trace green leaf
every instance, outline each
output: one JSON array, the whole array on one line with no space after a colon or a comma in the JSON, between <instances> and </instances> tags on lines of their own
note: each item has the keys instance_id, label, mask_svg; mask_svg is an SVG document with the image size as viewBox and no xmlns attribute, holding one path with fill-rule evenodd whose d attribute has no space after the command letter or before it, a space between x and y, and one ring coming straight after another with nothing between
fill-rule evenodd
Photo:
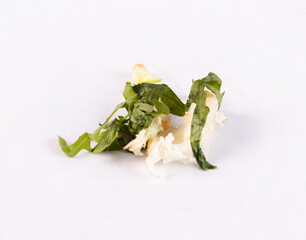
<instances>
[{"instance_id":1,"label":"green leaf","mask_svg":"<svg viewBox=\"0 0 306 240\"><path fill-rule=\"evenodd\" d=\"M94 133L90 135L92 141L94 141L98 143L99 142L100 134L101 130L102 132L103 126L99 126L94 132Z\"/></svg>"},{"instance_id":2,"label":"green leaf","mask_svg":"<svg viewBox=\"0 0 306 240\"><path fill-rule=\"evenodd\" d=\"M210 109L206 105L207 93L204 91L205 87L215 94L217 98L218 102L218 109L220 108L223 96L224 96L224 92L220 93L222 81L217 75L213 73L209 73L208 76L202 79L194 81L187 101L186 106L189 110L191 103L196 103L196 105L193 116L191 127L191 131L190 140L192 149L197 162L202 169L212 169L217 168L212 165L207 161L203 152L201 149L200 143L202 131L205 125L207 117L209 113Z\"/></svg>"},{"instance_id":3,"label":"green leaf","mask_svg":"<svg viewBox=\"0 0 306 240\"><path fill-rule=\"evenodd\" d=\"M133 90L142 97L142 99L146 100L146 101L150 100L151 101L158 101L163 103L169 108L170 112L171 113L178 116L182 116L185 114L186 108L184 104L182 102L172 90L165 84L159 84L144 83L133 86Z\"/></svg>"},{"instance_id":4,"label":"green leaf","mask_svg":"<svg viewBox=\"0 0 306 240\"><path fill-rule=\"evenodd\" d=\"M201 136L203 128L204 128L209 111L210 111L206 104L207 93L204 91L205 83L203 80L197 80L193 82L193 84L189 96L188 100L186 104L189 108L192 102L196 104L193 115L191 126L190 141L192 150L197 162L201 168L205 170L210 169L217 168L212 165L207 161L203 152L200 145Z\"/></svg>"},{"instance_id":5,"label":"green leaf","mask_svg":"<svg viewBox=\"0 0 306 240\"><path fill-rule=\"evenodd\" d=\"M210 72L207 77L206 77L202 79L205 83L205 87L206 87L212 92L216 95L218 102L218 109L220 108L222 101L223 95L224 97L225 92L221 93L220 90L221 90L222 80L214 73Z\"/></svg>"},{"instance_id":6,"label":"green leaf","mask_svg":"<svg viewBox=\"0 0 306 240\"><path fill-rule=\"evenodd\" d=\"M103 151L113 143L116 139L118 137L119 127L118 127L115 125L114 125L107 130L103 132L99 135L98 144L94 147L93 152L94 153L99 153Z\"/></svg>"},{"instance_id":7,"label":"green leaf","mask_svg":"<svg viewBox=\"0 0 306 240\"><path fill-rule=\"evenodd\" d=\"M129 131L134 134L136 134L148 125L155 116L154 115L147 112L143 111L138 107L134 107L131 113L129 124ZM152 109L153 111L153 107L152 105Z\"/></svg>"},{"instance_id":8,"label":"green leaf","mask_svg":"<svg viewBox=\"0 0 306 240\"><path fill-rule=\"evenodd\" d=\"M137 103L136 104L135 102L134 107L140 109L138 110L142 111L146 113L150 113L153 112L154 108L151 104L140 102Z\"/></svg>"},{"instance_id":9,"label":"green leaf","mask_svg":"<svg viewBox=\"0 0 306 240\"><path fill-rule=\"evenodd\" d=\"M133 89L132 84L130 82L126 82L125 88L123 94L124 98L127 100L139 100L140 98L140 96L136 94L134 90Z\"/></svg>"},{"instance_id":10,"label":"green leaf","mask_svg":"<svg viewBox=\"0 0 306 240\"><path fill-rule=\"evenodd\" d=\"M166 115L170 113L170 110L167 105L161 102L156 101L152 101L148 100L147 102L154 106L155 106L157 112L162 114L166 114Z\"/></svg>"},{"instance_id":11,"label":"green leaf","mask_svg":"<svg viewBox=\"0 0 306 240\"><path fill-rule=\"evenodd\" d=\"M102 125L101 123L101 126L103 129L106 128L109 121L114 114L120 109L126 107L126 102L121 102L123 103L118 104L114 110L111 114L106 120Z\"/></svg>"},{"instance_id":12,"label":"green leaf","mask_svg":"<svg viewBox=\"0 0 306 240\"><path fill-rule=\"evenodd\" d=\"M130 134L127 124L126 126L127 120L125 119L114 119L112 123L108 128L108 129L100 133L98 128L94 134L95 138L95 139L98 143L93 150L93 153L99 153L103 151L107 151L122 150L125 145L132 140L135 136L131 134Z\"/></svg>"},{"instance_id":13,"label":"green leaf","mask_svg":"<svg viewBox=\"0 0 306 240\"><path fill-rule=\"evenodd\" d=\"M118 136L108 147L103 150L106 151L111 151L122 150L124 146L125 146L136 137L127 132L119 129Z\"/></svg>"},{"instance_id":14,"label":"green leaf","mask_svg":"<svg viewBox=\"0 0 306 240\"><path fill-rule=\"evenodd\" d=\"M73 157L83 149L84 149L90 152L92 151L90 145L90 135L89 133L85 133L79 137L72 145L69 146L68 147L66 142L62 137L58 136L59 144L63 152L69 157Z\"/></svg>"}]
</instances>

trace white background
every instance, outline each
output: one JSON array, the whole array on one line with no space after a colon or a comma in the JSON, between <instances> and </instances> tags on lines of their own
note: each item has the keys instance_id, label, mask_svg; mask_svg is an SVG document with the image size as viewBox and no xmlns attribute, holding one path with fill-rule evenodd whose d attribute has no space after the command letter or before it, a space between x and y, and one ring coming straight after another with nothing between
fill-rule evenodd
<instances>
[{"instance_id":1,"label":"white background","mask_svg":"<svg viewBox=\"0 0 306 240\"><path fill-rule=\"evenodd\" d=\"M306 117L305 110L306 66L306 5L304 0L226 1L140 1L81 1L1 0L0 9L0 230L0 240L55 239L234 239L306 239ZM223 128L218 127L205 150L208 160L218 166L218 170L201 171L195 163L190 165L171 164L166 167L169 175L166 179L153 178L148 172L143 159L124 152L93 154L82 152L74 159L67 158L61 151L57 143L57 134L61 135L70 143L85 131L92 132L122 99L123 83L130 80L134 63L143 63L155 76L160 77L180 95L185 97L191 87L191 80L203 77L210 71L217 73L223 80L223 88L226 92L221 110L229 117Z\"/></svg>"}]
</instances>

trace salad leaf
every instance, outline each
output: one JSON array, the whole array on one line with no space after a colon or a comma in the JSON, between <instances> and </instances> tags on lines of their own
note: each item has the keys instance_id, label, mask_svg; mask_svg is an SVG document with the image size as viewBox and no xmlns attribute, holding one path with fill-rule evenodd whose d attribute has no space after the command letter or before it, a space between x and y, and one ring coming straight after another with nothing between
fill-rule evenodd
<instances>
[{"instance_id":1,"label":"salad leaf","mask_svg":"<svg viewBox=\"0 0 306 240\"><path fill-rule=\"evenodd\" d=\"M119 104L118 104L114 110L111 114L106 120L102 125L101 123L101 127L103 128L106 128L107 125L112 116L120 109L125 107L126 103L127 102L123 102Z\"/></svg>"},{"instance_id":2,"label":"salad leaf","mask_svg":"<svg viewBox=\"0 0 306 240\"><path fill-rule=\"evenodd\" d=\"M186 111L186 107L173 91L165 84L142 83L137 85L133 86L133 90L138 94L144 99L154 101L158 101L163 103L169 108L170 112L171 113L178 116L182 116L184 115Z\"/></svg>"},{"instance_id":3,"label":"salad leaf","mask_svg":"<svg viewBox=\"0 0 306 240\"><path fill-rule=\"evenodd\" d=\"M148 114L153 112L154 108L153 106L147 103L143 102L138 102L134 104L134 107L141 111L148 113Z\"/></svg>"},{"instance_id":4,"label":"salad leaf","mask_svg":"<svg viewBox=\"0 0 306 240\"><path fill-rule=\"evenodd\" d=\"M191 103L195 103L196 105L193 116L192 120L191 129L190 141L193 152L197 162L202 169L213 169L217 167L212 165L206 160L204 153L201 148L200 143L202 131L205 125L207 117L209 113L210 109L206 105L207 93L204 91L205 87L216 95L218 102L218 109L219 109L225 92L221 93L220 91L222 82L220 78L215 74L210 72L205 78L198 80L194 81L187 101L186 106L189 110Z\"/></svg>"},{"instance_id":5,"label":"salad leaf","mask_svg":"<svg viewBox=\"0 0 306 240\"><path fill-rule=\"evenodd\" d=\"M103 131L103 126L101 126L92 134L87 133L87 132L80 136L76 142L69 146L68 147L66 141L62 137L58 136L60 146L64 153L69 157L73 157L83 149L87 150L94 153L99 153L103 151L108 151L121 150L126 144L132 140L135 136L130 134L126 125L125 126L126 120L122 120L115 119L107 129ZM90 146L91 141L97 142L96 146L92 150Z\"/></svg>"},{"instance_id":6,"label":"salad leaf","mask_svg":"<svg viewBox=\"0 0 306 240\"><path fill-rule=\"evenodd\" d=\"M93 152L94 153L99 153L103 151L107 148L117 139L119 130L119 129L120 128L115 125L114 125L107 130L103 132L99 135L98 144L94 147Z\"/></svg>"},{"instance_id":7,"label":"salad leaf","mask_svg":"<svg viewBox=\"0 0 306 240\"><path fill-rule=\"evenodd\" d=\"M87 150L87 151L91 152L92 150L90 146L90 140L91 138L89 133L85 133L79 137L72 145L69 146L68 147L66 142L62 137L58 136L59 142L59 144L63 152L69 157L73 157L77 154L83 149Z\"/></svg>"},{"instance_id":8,"label":"salad leaf","mask_svg":"<svg viewBox=\"0 0 306 240\"><path fill-rule=\"evenodd\" d=\"M207 93L204 90L205 86L205 82L202 80L197 80L193 82L193 83L188 99L187 103L188 109L192 102L196 104L193 115L191 126L190 141L193 153L195 157L198 164L203 170L217 168L212 165L207 161L203 152L200 145L201 136L209 111L210 111L206 104Z\"/></svg>"},{"instance_id":9,"label":"salad leaf","mask_svg":"<svg viewBox=\"0 0 306 240\"><path fill-rule=\"evenodd\" d=\"M106 148L105 147L104 151L111 151L122 150L124 146L125 146L136 137L130 134L125 131L119 130L117 138Z\"/></svg>"},{"instance_id":10,"label":"salad leaf","mask_svg":"<svg viewBox=\"0 0 306 240\"><path fill-rule=\"evenodd\" d=\"M128 120L118 119L114 119L114 120L109 128L101 133L97 134L98 130L94 133L95 139L98 143L93 149L93 153L99 153L103 151L109 151L120 150L129 142L136 136L132 135L131 135L126 124Z\"/></svg>"},{"instance_id":11,"label":"salad leaf","mask_svg":"<svg viewBox=\"0 0 306 240\"><path fill-rule=\"evenodd\" d=\"M124 98L128 101L129 100L139 100L140 98L140 97L138 94L137 95L133 89L132 84L129 82L127 82L125 86L125 88L123 94Z\"/></svg>"},{"instance_id":12,"label":"salad leaf","mask_svg":"<svg viewBox=\"0 0 306 240\"><path fill-rule=\"evenodd\" d=\"M225 92L221 93L220 91L222 82L220 78L214 73L210 72L207 77L206 77L202 79L205 83L205 86L212 92L216 95L218 102L218 109L220 108L223 96L224 96Z\"/></svg>"},{"instance_id":13,"label":"salad leaf","mask_svg":"<svg viewBox=\"0 0 306 240\"><path fill-rule=\"evenodd\" d=\"M170 113L170 111L169 107L165 104L161 102L157 101L155 101L147 100L148 104L149 102L154 108L155 106L156 112L160 112L162 114L166 114L166 115Z\"/></svg>"},{"instance_id":14,"label":"salad leaf","mask_svg":"<svg viewBox=\"0 0 306 240\"><path fill-rule=\"evenodd\" d=\"M129 112L130 117L129 118L129 129L131 133L136 134L148 125L154 117L160 115L159 113L155 113L153 112L154 108L152 105L145 103L141 102L138 102L134 103L133 107Z\"/></svg>"}]
</instances>

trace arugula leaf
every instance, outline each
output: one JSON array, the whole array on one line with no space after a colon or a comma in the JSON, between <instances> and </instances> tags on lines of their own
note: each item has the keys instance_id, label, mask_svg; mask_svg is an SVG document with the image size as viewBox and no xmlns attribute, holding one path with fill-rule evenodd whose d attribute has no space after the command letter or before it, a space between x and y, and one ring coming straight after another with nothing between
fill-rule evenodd
<instances>
[{"instance_id":1,"label":"arugula leaf","mask_svg":"<svg viewBox=\"0 0 306 240\"><path fill-rule=\"evenodd\" d=\"M121 119L116 119L112 122L115 124L119 127L120 130L119 130L117 139L106 149L104 150L108 150L110 151L114 150L114 147L120 147L120 150L132 140L135 138L135 135L131 133L128 127L128 119L120 120Z\"/></svg>"},{"instance_id":2,"label":"arugula leaf","mask_svg":"<svg viewBox=\"0 0 306 240\"><path fill-rule=\"evenodd\" d=\"M103 150L106 151L111 151L122 150L124 146L125 146L136 137L132 135L125 131L121 130L119 130L117 138L107 147Z\"/></svg>"},{"instance_id":3,"label":"arugula leaf","mask_svg":"<svg viewBox=\"0 0 306 240\"><path fill-rule=\"evenodd\" d=\"M160 114L154 114L153 111L154 110L153 106L145 103L137 102L136 104L135 102L133 107L129 112L130 115L129 120L129 130L131 133L136 134L148 125L155 116L156 116Z\"/></svg>"},{"instance_id":4,"label":"arugula leaf","mask_svg":"<svg viewBox=\"0 0 306 240\"><path fill-rule=\"evenodd\" d=\"M102 125L101 123L101 127L103 128L106 128L109 121L114 114L120 109L125 107L126 106L126 102L121 102L123 103L118 104L114 110L111 114L105 121Z\"/></svg>"},{"instance_id":5,"label":"arugula leaf","mask_svg":"<svg viewBox=\"0 0 306 240\"><path fill-rule=\"evenodd\" d=\"M72 145L69 146L68 147L66 142L62 137L58 136L59 144L63 152L69 157L73 157L77 154L83 149L87 150L87 151L91 152L92 150L90 146L90 140L91 138L89 133L85 133L79 137Z\"/></svg>"},{"instance_id":6,"label":"arugula leaf","mask_svg":"<svg viewBox=\"0 0 306 240\"><path fill-rule=\"evenodd\" d=\"M206 77L202 79L205 83L205 86L212 92L216 95L218 102L218 109L220 108L223 96L224 96L225 92L222 93L220 92L222 81L215 73L210 72L207 77Z\"/></svg>"},{"instance_id":7,"label":"arugula leaf","mask_svg":"<svg viewBox=\"0 0 306 240\"><path fill-rule=\"evenodd\" d=\"M94 132L94 133L89 136L91 136L91 140L96 142L98 143L100 138L100 134L103 128L103 126L99 126Z\"/></svg>"},{"instance_id":8,"label":"arugula leaf","mask_svg":"<svg viewBox=\"0 0 306 240\"><path fill-rule=\"evenodd\" d=\"M137 94L135 92L133 89L132 84L130 82L126 82L125 88L123 94L124 98L127 100L139 100L140 98L141 97Z\"/></svg>"},{"instance_id":9,"label":"arugula leaf","mask_svg":"<svg viewBox=\"0 0 306 240\"><path fill-rule=\"evenodd\" d=\"M99 135L99 139L98 144L94 147L93 152L94 153L99 153L103 151L108 147L115 141L118 136L119 128L115 125L114 124L111 128L103 132Z\"/></svg>"},{"instance_id":10,"label":"arugula leaf","mask_svg":"<svg viewBox=\"0 0 306 240\"><path fill-rule=\"evenodd\" d=\"M171 113L178 116L182 116L184 115L186 111L186 107L173 91L165 84L142 83L137 85L133 86L133 90L144 99L146 100L157 101L164 103L169 108L170 112Z\"/></svg>"},{"instance_id":11,"label":"arugula leaf","mask_svg":"<svg viewBox=\"0 0 306 240\"><path fill-rule=\"evenodd\" d=\"M207 161L203 152L201 148L200 143L202 131L206 122L207 116L210 110L206 105L207 94L204 90L205 86L205 82L202 80L197 80L193 82L193 84L189 96L187 103L188 109L192 103L196 103L196 106L194 110L191 126L190 141L193 152L197 162L203 170L217 168L212 165Z\"/></svg>"},{"instance_id":12,"label":"arugula leaf","mask_svg":"<svg viewBox=\"0 0 306 240\"><path fill-rule=\"evenodd\" d=\"M136 108L138 108L138 110L142 111L149 114L149 113L153 112L154 108L153 106L147 103L141 102L137 102L139 103L135 103L134 106Z\"/></svg>"},{"instance_id":13,"label":"arugula leaf","mask_svg":"<svg viewBox=\"0 0 306 240\"><path fill-rule=\"evenodd\" d=\"M170 110L167 105L161 102L157 101L155 101L147 100L147 102L156 108L156 111L162 114L166 114L166 115L170 113Z\"/></svg>"}]
</instances>

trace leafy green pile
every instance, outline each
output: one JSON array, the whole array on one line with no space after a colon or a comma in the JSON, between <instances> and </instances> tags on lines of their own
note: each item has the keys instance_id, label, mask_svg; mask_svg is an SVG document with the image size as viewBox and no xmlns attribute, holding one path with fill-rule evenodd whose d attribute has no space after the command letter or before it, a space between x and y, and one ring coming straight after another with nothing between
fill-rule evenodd
<instances>
[{"instance_id":1,"label":"leafy green pile","mask_svg":"<svg viewBox=\"0 0 306 240\"><path fill-rule=\"evenodd\" d=\"M163 114L171 114L179 116L183 116L189 109L192 103L196 104L192 120L191 129L190 142L192 150L197 162L202 169L212 169L216 167L211 165L206 159L201 149L200 144L201 136L208 114L210 110L206 104L207 93L203 90L206 88L217 96L219 108L224 94L220 92L222 81L215 73L209 73L206 77L193 82L186 105L178 97L166 84L148 83L141 83L133 86L130 82L126 82L123 94L125 101L119 104L103 124L100 124L99 128L92 134L86 132L77 139L73 144L68 146L65 140L59 136L59 144L64 153L69 157L73 157L83 149L93 153L99 153L105 151L109 151L122 150L124 146L134 139L139 132L150 124L153 119ZM125 109L127 113L125 116L119 116L110 121L112 117L119 109ZM91 142L97 143L91 149Z\"/></svg>"}]
</instances>

